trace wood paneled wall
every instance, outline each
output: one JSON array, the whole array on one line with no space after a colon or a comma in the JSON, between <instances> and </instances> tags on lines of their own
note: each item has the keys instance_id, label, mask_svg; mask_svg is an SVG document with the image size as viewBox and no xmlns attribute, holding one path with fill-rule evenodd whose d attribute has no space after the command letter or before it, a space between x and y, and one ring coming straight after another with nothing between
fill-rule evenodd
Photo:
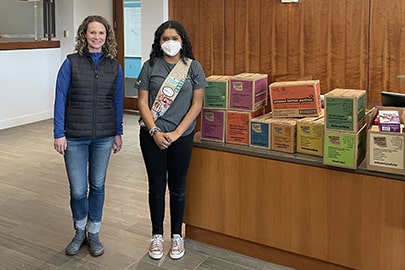
<instances>
[{"instance_id":1,"label":"wood paneled wall","mask_svg":"<svg viewBox=\"0 0 405 270\"><path fill-rule=\"evenodd\" d=\"M243 72L256 72L268 74L271 82L278 76L291 75L309 75L320 80L322 93L338 88L367 89L369 102L380 102L380 91L385 90L405 93L405 87L395 75L405 73L405 64L400 61L405 52L404 38L405 16L405 2L401 0L388 1L368 0L302 0L297 4L281 4L279 0L211 0L197 1L169 0L169 17L181 21L189 33L196 58L202 63L207 76L215 74L233 75Z\"/></svg>"},{"instance_id":2,"label":"wood paneled wall","mask_svg":"<svg viewBox=\"0 0 405 270\"><path fill-rule=\"evenodd\" d=\"M405 1L401 0L382 1L372 0L370 6L370 33L369 66L369 81L370 87L369 98L374 100L379 98L379 91L384 90L405 93L405 79L399 79L396 75L405 74Z\"/></svg>"}]
</instances>

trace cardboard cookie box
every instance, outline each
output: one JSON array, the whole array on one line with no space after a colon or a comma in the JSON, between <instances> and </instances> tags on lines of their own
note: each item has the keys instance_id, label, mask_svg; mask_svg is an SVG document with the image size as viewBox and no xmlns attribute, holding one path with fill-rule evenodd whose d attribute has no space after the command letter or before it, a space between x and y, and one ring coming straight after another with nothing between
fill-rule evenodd
<instances>
[{"instance_id":1,"label":"cardboard cookie box","mask_svg":"<svg viewBox=\"0 0 405 270\"><path fill-rule=\"evenodd\" d=\"M221 142L225 142L225 118L226 110L219 110L203 108L201 112L201 140L214 141Z\"/></svg>"},{"instance_id":2,"label":"cardboard cookie box","mask_svg":"<svg viewBox=\"0 0 405 270\"><path fill-rule=\"evenodd\" d=\"M405 134L404 130L405 112L405 108L380 106L376 106L371 109L367 115L367 124L369 128L367 134L367 170L389 173L403 175L405 174ZM386 119L391 118L392 114L399 117L400 127L395 126L395 128L384 126L384 123L381 127L381 123L386 121L381 119L381 117ZM395 125L398 124L396 118ZM388 111L389 117L386 116Z\"/></svg>"},{"instance_id":3,"label":"cardboard cookie box","mask_svg":"<svg viewBox=\"0 0 405 270\"><path fill-rule=\"evenodd\" d=\"M271 109L274 118L291 117L316 117L321 115L322 110L320 94L320 84L319 80L309 80L307 81L297 81L279 82L275 82L269 85L270 99Z\"/></svg>"},{"instance_id":4,"label":"cardboard cookie box","mask_svg":"<svg viewBox=\"0 0 405 270\"><path fill-rule=\"evenodd\" d=\"M325 110L325 129L336 130L347 132L357 133L363 126L365 122L366 108L366 90L346 89L334 89L324 95Z\"/></svg>"},{"instance_id":5,"label":"cardboard cookie box","mask_svg":"<svg viewBox=\"0 0 405 270\"><path fill-rule=\"evenodd\" d=\"M226 138L226 143L231 143L238 144L249 145L250 140L249 136L250 124L250 120L263 114L264 114L264 108L261 109L254 112L242 111L226 111L226 132L225 130Z\"/></svg>"},{"instance_id":6,"label":"cardboard cookie box","mask_svg":"<svg viewBox=\"0 0 405 270\"><path fill-rule=\"evenodd\" d=\"M400 122L399 111L397 110L387 110L381 109L378 111L378 115L376 121L378 122L379 130L383 132L401 132L400 125L401 127Z\"/></svg>"},{"instance_id":7,"label":"cardboard cookie box","mask_svg":"<svg viewBox=\"0 0 405 270\"><path fill-rule=\"evenodd\" d=\"M308 117L302 118L297 120L297 152L300 153L313 155L318 156L323 156L324 122L324 118L322 114L321 116L317 117Z\"/></svg>"},{"instance_id":8,"label":"cardboard cookie box","mask_svg":"<svg viewBox=\"0 0 405 270\"><path fill-rule=\"evenodd\" d=\"M367 134L367 170L391 173L396 174L404 175L405 173L404 159L405 151L404 147L405 143L405 139L404 132L381 132L378 125L372 125Z\"/></svg>"},{"instance_id":9,"label":"cardboard cookie box","mask_svg":"<svg viewBox=\"0 0 405 270\"><path fill-rule=\"evenodd\" d=\"M218 109L222 109L224 110L228 108L228 98L229 80L230 76L222 75L212 75L206 78L208 86L205 89L204 104L204 108Z\"/></svg>"},{"instance_id":10,"label":"cardboard cookie box","mask_svg":"<svg viewBox=\"0 0 405 270\"><path fill-rule=\"evenodd\" d=\"M367 135L366 124L364 124L357 133L340 131L338 130L324 130L324 147L323 164L333 166L351 169L357 169L359 164L365 159L366 153Z\"/></svg>"},{"instance_id":11,"label":"cardboard cookie box","mask_svg":"<svg viewBox=\"0 0 405 270\"><path fill-rule=\"evenodd\" d=\"M228 109L233 110L249 111L254 112L266 106L268 98L267 91L268 82L268 78L267 74L249 73L242 73L230 77L229 86L229 104Z\"/></svg>"},{"instance_id":12,"label":"cardboard cookie box","mask_svg":"<svg viewBox=\"0 0 405 270\"><path fill-rule=\"evenodd\" d=\"M269 149L271 148L271 125L272 113L270 112L250 120L250 139L249 146L262 148Z\"/></svg>"},{"instance_id":13,"label":"cardboard cookie box","mask_svg":"<svg viewBox=\"0 0 405 270\"><path fill-rule=\"evenodd\" d=\"M271 122L271 150L273 150L290 153L296 153L296 123L297 119L291 118L274 118Z\"/></svg>"}]
</instances>

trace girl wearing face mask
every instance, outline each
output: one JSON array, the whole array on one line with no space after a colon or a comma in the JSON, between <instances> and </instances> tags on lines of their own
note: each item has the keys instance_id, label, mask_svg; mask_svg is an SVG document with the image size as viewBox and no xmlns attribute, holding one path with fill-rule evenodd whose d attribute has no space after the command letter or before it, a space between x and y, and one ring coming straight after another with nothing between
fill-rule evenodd
<instances>
[{"instance_id":1,"label":"girl wearing face mask","mask_svg":"<svg viewBox=\"0 0 405 270\"><path fill-rule=\"evenodd\" d=\"M199 62L194 59L192 48L189 38L183 26L178 21L167 21L160 25L155 32L150 58L144 64L140 73L136 87L138 88L138 105L141 116L140 123L140 145L148 177L149 188L148 193L149 206L151 221L151 240L149 248L149 256L154 259L161 259L163 255L165 203L166 186L168 186L170 207L171 245L169 256L173 259L179 259L185 254L184 241L182 235L182 227L185 205L185 196L186 178L192 151L194 131L196 123L195 119L199 115L203 102L204 90L207 85L205 74Z\"/></svg>"}]
</instances>

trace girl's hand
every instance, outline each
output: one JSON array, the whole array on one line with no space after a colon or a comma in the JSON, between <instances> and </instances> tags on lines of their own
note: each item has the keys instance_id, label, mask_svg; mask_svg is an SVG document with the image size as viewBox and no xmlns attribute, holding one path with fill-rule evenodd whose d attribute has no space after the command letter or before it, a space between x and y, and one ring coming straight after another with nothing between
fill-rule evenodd
<instances>
[{"instance_id":1,"label":"girl's hand","mask_svg":"<svg viewBox=\"0 0 405 270\"><path fill-rule=\"evenodd\" d=\"M170 138L167 134L167 133L160 132L156 132L153 138L157 146L162 150L166 149L170 146L172 142Z\"/></svg>"}]
</instances>

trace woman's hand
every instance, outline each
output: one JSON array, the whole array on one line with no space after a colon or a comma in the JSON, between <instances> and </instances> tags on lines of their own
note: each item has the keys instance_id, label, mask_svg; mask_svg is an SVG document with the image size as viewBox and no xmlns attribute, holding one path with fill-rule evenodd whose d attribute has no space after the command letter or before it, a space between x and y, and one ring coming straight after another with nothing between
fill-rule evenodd
<instances>
[{"instance_id":1,"label":"woman's hand","mask_svg":"<svg viewBox=\"0 0 405 270\"><path fill-rule=\"evenodd\" d=\"M118 153L122 148L122 136L120 135L116 135L114 138L113 149L113 153Z\"/></svg>"},{"instance_id":2,"label":"woman's hand","mask_svg":"<svg viewBox=\"0 0 405 270\"><path fill-rule=\"evenodd\" d=\"M66 137L60 137L62 138L58 138L54 139L54 149L59 153L62 155L64 155L67 147L67 142Z\"/></svg>"}]
</instances>

